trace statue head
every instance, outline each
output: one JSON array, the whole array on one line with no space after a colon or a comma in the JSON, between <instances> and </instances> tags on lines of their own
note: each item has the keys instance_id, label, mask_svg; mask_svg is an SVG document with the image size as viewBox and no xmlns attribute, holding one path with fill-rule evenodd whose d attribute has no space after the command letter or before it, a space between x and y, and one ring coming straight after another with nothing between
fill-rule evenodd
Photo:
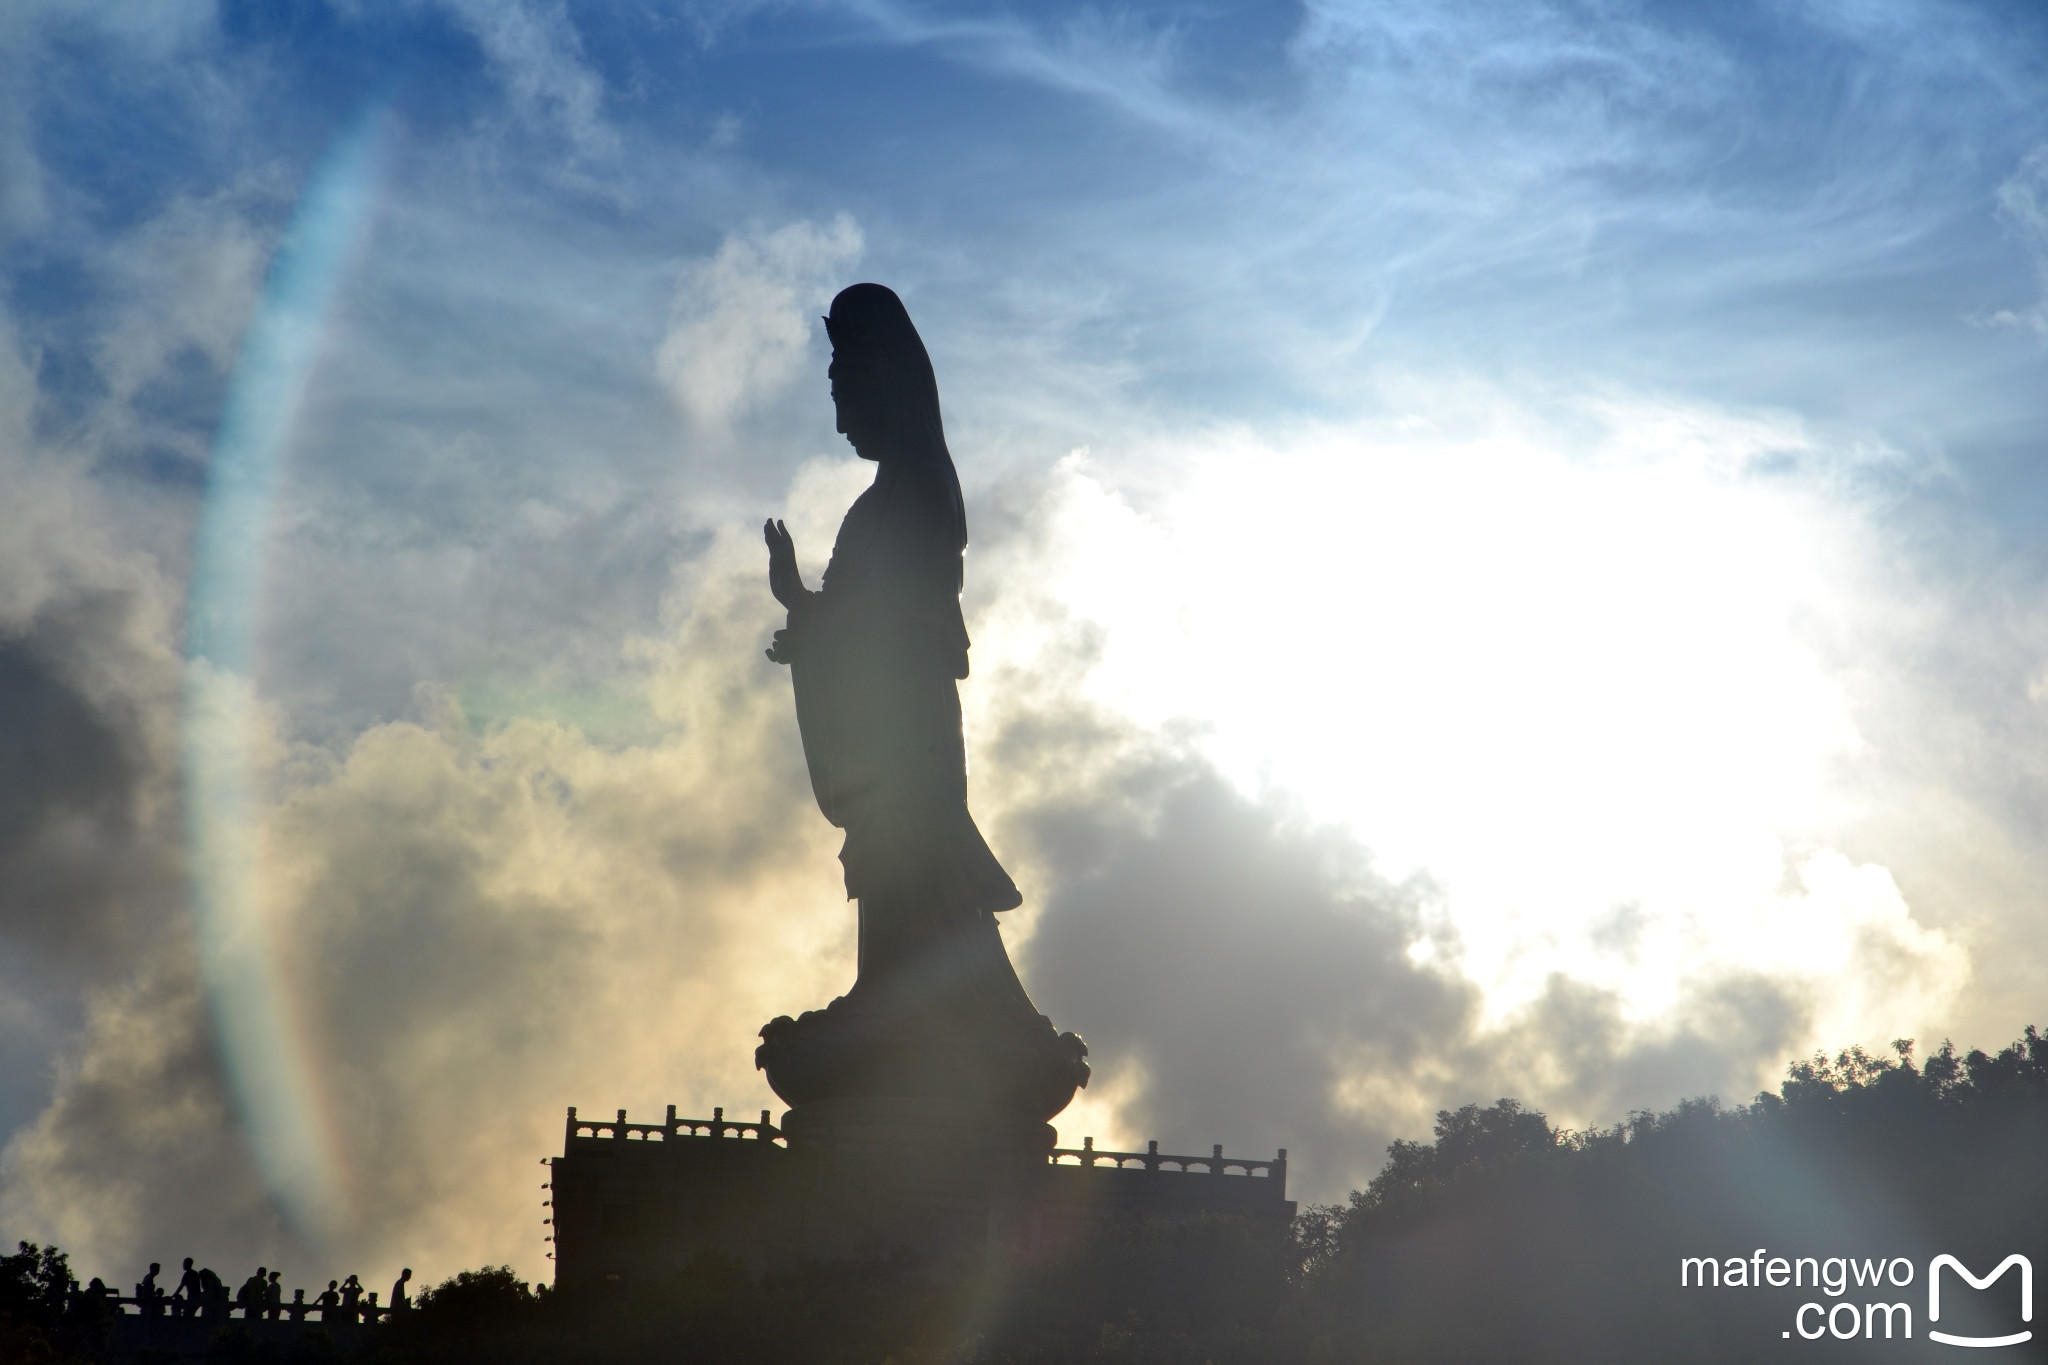
<instances>
[{"instance_id":1,"label":"statue head","mask_svg":"<svg viewBox=\"0 0 2048 1365\"><path fill-rule=\"evenodd\" d=\"M947 458L935 378L927 352L898 295L883 285L861 282L839 292L824 323L834 348L829 376L838 417L838 430L848 438L862 458L879 461Z\"/></svg>"}]
</instances>

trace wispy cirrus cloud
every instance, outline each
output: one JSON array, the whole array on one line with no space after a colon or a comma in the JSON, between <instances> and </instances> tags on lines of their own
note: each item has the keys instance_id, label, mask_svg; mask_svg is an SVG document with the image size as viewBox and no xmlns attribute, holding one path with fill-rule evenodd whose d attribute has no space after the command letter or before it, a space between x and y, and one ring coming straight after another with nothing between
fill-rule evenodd
<instances>
[{"instance_id":1,"label":"wispy cirrus cloud","mask_svg":"<svg viewBox=\"0 0 2048 1365\"><path fill-rule=\"evenodd\" d=\"M603 77L588 64L571 9L559 0L436 0L478 43L519 116L542 126L558 126L580 158L610 158L621 150L620 138L605 113L606 93Z\"/></svg>"},{"instance_id":2,"label":"wispy cirrus cloud","mask_svg":"<svg viewBox=\"0 0 2048 1365\"><path fill-rule=\"evenodd\" d=\"M2042 296L2024 310L2003 309L1991 315L1991 322L2003 325L2024 325L2048 337L2048 144L2028 152L2010 177L1998 186L1997 201L2001 215L2010 226L2033 265Z\"/></svg>"}]
</instances>

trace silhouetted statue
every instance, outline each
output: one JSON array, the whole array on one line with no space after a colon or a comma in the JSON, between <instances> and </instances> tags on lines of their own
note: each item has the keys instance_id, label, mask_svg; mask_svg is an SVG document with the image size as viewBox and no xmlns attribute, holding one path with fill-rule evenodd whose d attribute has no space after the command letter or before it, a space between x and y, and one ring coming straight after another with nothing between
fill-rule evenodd
<instances>
[{"instance_id":1,"label":"silhouetted statue","mask_svg":"<svg viewBox=\"0 0 2048 1365\"><path fill-rule=\"evenodd\" d=\"M877 468L873 484L848 510L818 591L804 588L790 535L779 521L765 525L771 591L789 613L767 656L791 669L798 721L814 793L825 818L846 832L841 855L848 898L858 900L858 975L853 989L828 1009L768 1024L756 1059L777 1092L799 1109L820 1099L941 1098L969 1110L1044 1124L1086 1080L1085 1046L1037 1013L1007 957L994 917L1022 899L969 815L958 681L967 677L969 641L960 607L967 525L961 490L944 434L935 379L926 350L897 295L879 284L857 284L839 293L825 322L834 350L829 375L841 433Z\"/></svg>"}]
</instances>

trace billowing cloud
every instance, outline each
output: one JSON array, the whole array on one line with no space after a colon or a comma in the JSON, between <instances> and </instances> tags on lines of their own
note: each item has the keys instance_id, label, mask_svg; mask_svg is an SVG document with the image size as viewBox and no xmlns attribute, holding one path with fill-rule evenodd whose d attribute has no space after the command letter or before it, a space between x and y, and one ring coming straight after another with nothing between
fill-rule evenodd
<instances>
[{"instance_id":1,"label":"billowing cloud","mask_svg":"<svg viewBox=\"0 0 2048 1365\"><path fill-rule=\"evenodd\" d=\"M852 916L804 778L754 526L784 514L813 577L865 470L831 438L816 312L859 271L900 285L933 346L971 507L969 733L976 813L1028 897L1004 928L1040 1005L1091 1040L1098 1080L1058 1125L1068 1138L1292 1150L1297 1195L1336 1197L1440 1107L1512 1094L1578 1125L1709 1091L1737 1101L1807 1049L1928 1031L2007 1038L2039 995L2047 637L2016 450L2037 426L2036 348L1925 300L2019 307L2012 244L2037 242L2041 125L2022 107L2034 51L1982 18L1907 3L1867 23L1822 6L1627 23L1542 4L1505 17L1412 4L1163 23L860 7L816 73L815 11L749 7L694 48L689 23L471 3L354 11L322 44L219 31L209 6L16 6L0 16L1 67L57 32L38 80L0 81L0 212L23 242L0 359L0 934L2 1223L120 1279L153 1255L286 1264L289 1277L505 1262L543 1272L537 1159L556 1148L562 1107L746 1111L772 1103L749 1059L763 1019L823 1002L852 977ZM285 200L369 93L346 82L421 28L431 70L397 94L387 196L326 332L268 525L253 676L201 692L259 765L245 858L309 1112L336 1152L331 1240L315 1245L266 1192L194 957L177 753L184 677L177 640L196 471ZM135 81L73 80L115 48ZM104 128L170 129L136 151Z\"/></svg>"},{"instance_id":2,"label":"billowing cloud","mask_svg":"<svg viewBox=\"0 0 2048 1365\"><path fill-rule=\"evenodd\" d=\"M532 1266L542 1253L539 1199L511 1198L558 1142L561 1106L704 1109L774 1102L751 1069L753 1033L769 1016L820 1003L848 984L852 941L828 828L806 816L800 763L778 691L764 686L756 554L744 538L723 538L676 582L674 633L645 645L645 703L672 737L657 745L614 750L546 720L474 729L450 699L424 693L419 721L379 724L338 752L259 741L274 798L256 831L254 881L292 1018L286 1031L343 1165L330 1200L344 1215L325 1243L309 1244L279 1216L236 1132L235 1078L220 1075L188 949L175 944L139 966L130 985L91 998L82 1043L59 1075L53 1103L8 1149L3 1214L94 1257L183 1254L179 1246L304 1266L467 1263L480 1253ZM174 1184L118 1178L125 1171L183 1172Z\"/></svg>"},{"instance_id":3,"label":"billowing cloud","mask_svg":"<svg viewBox=\"0 0 2048 1365\"><path fill-rule=\"evenodd\" d=\"M796 222L762 234L728 237L711 258L688 265L677 289L670 324L656 356L658 374L683 412L696 422L720 427L779 393L796 376L817 332L816 316L845 282L843 272L859 259L864 245L861 229L843 213L826 224Z\"/></svg>"},{"instance_id":4,"label":"billowing cloud","mask_svg":"<svg viewBox=\"0 0 2048 1365\"><path fill-rule=\"evenodd\" d=\"M0 744L0 881L7 889L8 939L50 963L116 969L154 938L163 915L176 903L177 796L175 707L179 677L172 620L177 594L150 556L122 543L122 529L80 469L32 454L37 389L24 357L0 318L1 475L10 490L0 525L0 708L8 720Z\"/></svg>"},{"instance_id":5,"label":"billowing cloud","mask_svg":"<svg viewBox=\"0 0 2048 1365\"><path fill-rule=\"evenodd\" d=\"M36 376L5 317L0 315L0 479L9 491L0 510L0 947L0 1014L13 1045L0 1051L0 1108L11 1128L41 1109L83 1014L85 993L115 989L157 954L175 950L183 912L182 805L178 793L176 711L180 674L173 635L178 592L76 463L38 448L33 434L41 411Z\"/></svg>"},{"instance_id":6,"label":"billowing cloud","mask_svg":"<svg viewBox=\"0 0 2048 1365\"><path fill-rule=\"evenodd\" d=\"M1514 1093L1567 1121L1600 1122L1710 1086L1739 1098L1808 1046L1938 1021L1969 969L1958 941L1918 921L1886 869L1780 840L1774 820L1816 821L1825 767L1855 753L1853 714L1787 621L1827 608L1854 555L1856 518L1755 467L1812 439L1781 423L1623 404L1572 417L1580 434L1606 424L1607 483L1545 446L1545 421L1476 386L1457 391L1461 428L1426 396L1381 422L1272 440L1213 430L1166 440L1184 476L1162 500L1121 486L1088 458L978 490L968 593L977 648L967 694L976 808L1028 895L1007 930L1040 1005L1093 1044L1099 1083L1060 1125L1067 1137L1293 1151L1298 1195L1331 1198L1370 1176L1385 1140L1422 1131L1435 1107ZM560 1107L746 1111L775 1104L750 1066L754 1030L771 1015L822 1003L851 979L852 931L828 828L810 805L783 677L758 654L772 622L752 523L719 522L678 543L659 621L617 643L609 695L638 710L633 723L586 729L571 706L466 712L462 689L426 677L410 714L313 744L249 702L265 791L251 856L296 1050L340 1159L333 1202L350 1213L326 1244L306 1242L260 1193L186 948L175 942L94 990L48 1106L10 1144L3 1204L10 1220L99 1258L184 1254L177 1241L333 1269L539 1260L539 1214L513 1196L557 1141ZM1752 761L1640 763L1610 732L1617 706L1665 693L1753 706L1716 732ZM867 467L845 457L804 466L783 507L812 573ZM1373 538L1323 542L1293 528L1287 491L1320 482L1380 516ZM1492 709L1532 705L1508 680L1543 677L1552 725L1526 753ZM1526 567L1505 597L1451 573L1477 537ZM1458 837L1381 852L1401 807L1420 802ZM1654 600L1691 605L1609 642L1598 627ZM1655 835L1664 860L1610 859L1599 850ZM1690 890L1640 873L1670 866L1719 870ZM1716 671L1723 652L1780 672L1757 678ZM87 639L123 639L118 616L81 619ZM1310 698L1312 725L1291 731L1281 698ZM172 1193L117 1172L181 1170ZM170 734L170 692L136 703ZM1662 803L1680 814L1668 830L1629 810ZM1739 567L1703 553L1723 538L1746 547ZM1340 606L1293 589L1343 582Z\"/></svg>"},{"instance_id":7,"label":"billowing cloud","mask_svg":"<svg viewBox=\"0 0 2048 1365\"><path fill-rule=\"evenodd\" d=\"M621 676L645 716L622 741L544 716L472 717L446 688L419 692L412 715L321 746L272 734L267 712L248 713L268 790L252 857L297 1051L340 1159L333 1202L349 1214L325 1244L307 1243L260 1194L186 952L173 947L95 994L47 1109L9 1147L4 1205L9 1219L96 1257L184 1254L181 1245L329 1270L539 1260L540 1223L515 1194L558 1140L560 1107L743 1111L777 1105L750 1066L754 1030L771 1015L820 1004L850 982L852 933L829 830L810 804L783 676L758 653L772 620L751 525L723 526L676 563L659 627L623 642ZM1297 1195L1330 1198L1371 1176L1385 1141L1422 1130L1435 1107L1512 1092L1568 1121L1598 1122L1711 1085L1739 1097L1813 1042L1947 1008L1967 962L1947 936L1917 923L1886 873L1822 851L1803 861L1789 889L1699 908L1738 917L1702 956L1684 910L1649 898L1647 915L1583 905L1545 926L1473 916L1458 878L1376 868L1370 834L1218 762L1232 750L1187 717L1145 720L1116 705L1121 602L1159 609L1162 577L1125 580L1126 599L1076 587L1074 539L1171 550L1174 531L1155 524L1077 461L988 492L969 587L979 651L969 693L976 807L1028 894L1008 933L1040 1006L1092 1041L1098 1085L1060 1125L1066 1137L1293 1152ZM807 465L783 508L812 567L866 468L844 458ZM1543 978L1532 998L1488 1009L1472 937L1507 931ZM1605 968L1690 949L1698 960L1669 1001L1632 997ZM1347 770L1362 789L1402 777L1384 758ZM109 1174L162 1168L184 1172L173 1191ZM1536 903L1560 894L1534 861L1525 890ZM1729 936L1765 944L1766 957L1724 957ZM1417 659L1383 627L1381 648Z\"/></svg>"},{"instance_id":8,"label":"billowing cloud","mask_svg":"<svg viewBox=\"0 0 2048 1365\"><path fill-rule=\"evenodd\" d=\"M1369 1174L1400 1121L1428 1111L1430 1089L1417 1081L1455 1067L1478 1009L1476 992L1453 970L1419 961L1410 949L1427 941L1427 885L1392 886L1375 876L1355 839L1248 800L1198 758L1134 754L1100 780L1013 814L1004 831L1025 843L1045 880L1024 964L1042 1008L1088 1037L1104 1086L1121 1099L1115 1118L1124 1141L1159 1138L1165 1151L1201 1151L1218 1141L1234 1153L1260 1155L1288 1146L1309 1192L1331 1194ZM1071 763L1074 759L1041 718L1009 738L1044 763ZM1376 1105L1368 1117L1346 1112L1339 1091L1361 1087L1401 1090L1399 1106Z\"/></svg>"}]
</instances>

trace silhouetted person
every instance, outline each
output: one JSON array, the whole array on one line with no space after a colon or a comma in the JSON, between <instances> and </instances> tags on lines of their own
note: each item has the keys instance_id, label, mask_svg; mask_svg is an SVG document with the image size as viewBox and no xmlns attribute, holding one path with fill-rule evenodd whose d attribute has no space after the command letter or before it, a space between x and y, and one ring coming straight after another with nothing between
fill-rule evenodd
<instances>
[{"instance_id":1,"label":"silhouetted person","mask_svg":"<svg viewBox=\"0 0 2048 1365\"><path fill-rule=\"evenodd\" d=\"M184 1257L181 1277L171 1296L177 1315L181 1317L193 1315L204 1306L204 1294L202 1277L195 1267L193 1257Z\"/></svg>"},{"instance_id":2,"label":"silhouetted person","mask_svg":"<svg viewBox=\"0 0 2048 1365\"><path fill-rule=\"evenodd\" d=\"M245 1280L236 1292L235 1305L242 1309L245 1320L254 1320L259 1317L266 1301L268 1268L260 1265L254 1275Z\"/></svg>"},{"instance_id":3,"label":"silhouetted person","mask_svg":"<svg viewBox=\"0 0 2048 1365\"><path fill-rule=\"evenodd\" d=\"M209 1267L202 1267L199 1272L200 1289L199 1294L200 1309L199 1316L211 1320L225 1319L228 1314L228 1297L226 1288L216 1272Z\"/></svg>"},{"instance_id":4,"label":"silhouetted person","mask_svg":"<svg viewBox=\"0 0 2048 1365\"><path fill-rule=\"evenodd\" d=\"M340 1290L341 1319L350 1322L359 1321L362 1288L357 1275L351 1273L343 1283Z\"/></svg>"},{"instance_id":5,"label":"silhouetted person","mask_svg":"<svg viewBox=\"0 0 2048 1365\"><path fill-rule=\"evenodd\" d=\"M340 1297L337 1292L337 1281L330 1279L326 1289L317 1298L316 1302L321 1311L321 1321L325 1323L337 1320L339 1316Z\"/></svg>"},{"instance_id":6,"label":"silhouetted person","mask_svg":"<svg viewBox=\"0 0 2048 1365\"><path fill-rule=\"evenodd\" d=\"M389 1306L392 1316L397 1317L410 1309L410 1302L407 1293L407 1286L412 1276L412 1270L407 1266L393 1285L390 1295Z\"/></svg>"},{"instance_id":7,"label":"silhouetted person","mask_svg":"<svg viewBox=\"0 0 2048 1365\"><path fill-rule=\"evenodd\" d=\"M144 1278L136 1287L136 1298L141 1316L154 1318L162 1315L164 1294L156 1282L161 1270L161 1264L152 1262Z\"/></svg>"},{"instance_id":8,"label":"silhouetted person","mask_svg":"<svg viewBox=\"0 0 2048 1365\"><path fill-rule=\"evenodd\" d=\"M265 1290L265 1317L271 1321L278 1320L282 1305L281 1270L270 1270Z\"/></svg>"},{"instance_id":9,"label":"silhouetted person","mask_svg":"<svg viewBox=\"0 0 2048 1365\"><path fill-rule=\"evenodd\" d=\"M73 1309L77 1316L85 1322L92 1323L103 1321L108 1314L110 1293L102 1278L94 1276L86 1287L77 1291L73 1300Z\"/></svg>"}]
</instances>

